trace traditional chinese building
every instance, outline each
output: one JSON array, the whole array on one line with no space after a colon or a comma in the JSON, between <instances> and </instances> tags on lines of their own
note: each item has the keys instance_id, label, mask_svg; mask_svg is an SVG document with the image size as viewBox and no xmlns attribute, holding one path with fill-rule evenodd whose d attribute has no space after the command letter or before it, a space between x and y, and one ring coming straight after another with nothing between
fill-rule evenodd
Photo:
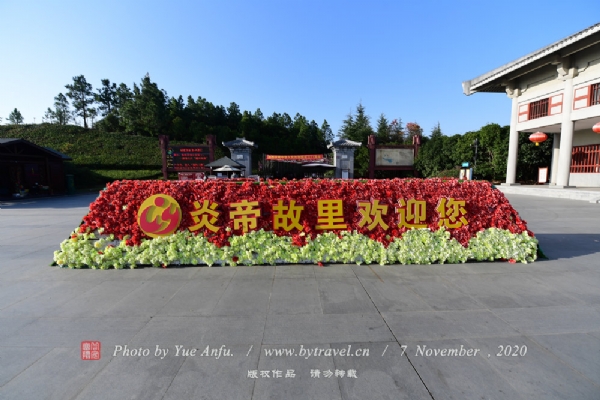
<instances>
[{"instance_id":1,"label":"traditional chinese building","mask_svg":"<svg viewBox=\"0 0 600 400\"><path fill-rule=\"evenodd\" d=\"M234 140L221 143L230 150L231 154L231 159L244 166L244 171L243 176L247 177L252 174L252 150L258 147L254 142L246 140L245 138L237 138Z\"/></svg>"},{"instance_id":2,"label":"traditional chinese building","mask_svg":"<svg viewBox=\"0 0 600 400\"><path fill-rule=\"evenodd\" d=\"M509 151L505 185L516 185L516 175L519 135L540 132L547 134L553 141L553 149L550 179L550 184L556 187L583 186L600 187L600 135L594 133L591 127L600 121L600 22L577 33L468 81L463 82L463 91L467 96L480 92L505 93L512 100Z\"/></svg>"}]
</instances>

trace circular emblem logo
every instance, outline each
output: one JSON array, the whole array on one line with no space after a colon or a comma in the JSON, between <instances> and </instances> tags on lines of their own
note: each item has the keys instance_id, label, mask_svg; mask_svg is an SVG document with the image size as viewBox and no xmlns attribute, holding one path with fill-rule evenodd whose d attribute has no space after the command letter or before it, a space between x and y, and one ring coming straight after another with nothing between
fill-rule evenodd
<instances>
[{"instance_id":1,"label":"circular emblem logo","mask_svg":"<svg viewBox=\"0 0 600 400\"><path fill-rule=\"evenodd\" d=\"M182 217L182 213L179 205L175 199L170 196L162 194L156 194L146 199L141 205L138 212L137 222L143 232L147 235L154 238L173 234L179 226Z\"/></svg>"}]
</instances>

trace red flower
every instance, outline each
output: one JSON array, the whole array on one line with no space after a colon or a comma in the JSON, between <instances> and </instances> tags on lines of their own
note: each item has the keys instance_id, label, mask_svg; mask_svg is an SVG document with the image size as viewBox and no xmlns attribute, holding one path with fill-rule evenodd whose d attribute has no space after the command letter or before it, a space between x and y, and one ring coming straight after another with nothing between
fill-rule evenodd
<instances>
[{"instance_id":1,"label":"red flower","mask_svg":"<svg viewBox=\"0 0 600 400\"><path fill-rule=\"evenodd\" d=\"M155 193L170 194L179 204L183 213L179 230L186 230L195 224L191 214L195 210L193 202L205 199L218 204L220 214L214 225L222 228L215 233L204 227L195 232L219 247L228 246L234 226L229 217L229 204L242 200L259 201L262 216L257 219L256 229L273 230L272 205L282 198L286 204L291 198L304 207L299 222L302 226L302 234L295 229L288 232L278 230L277 235L291 236L293 245L304 246L307 238L313 239L323 231L316 230L318 214L318 199L343 199L343 215L348 231L357 231L386 246L408 230L404 227L398 227L399 217L395 209L400 199L417 199L426 201L427 227L433 231L438 230L440 218L437 211L437 206L441 197L465 199L468 225L449 230L451 236L466 246L469 240L480 231L492 227L509 230L514 233L526 232L533 237L526 224L510 204L502 192L491 188L488 182L432 179L393 179L360 181L318 180L264 181L258 184L246 181L241 185L224 181L117 181L110 184L90 206L90 212L83 219L79 232L104 228L103 234L114 234L117 240L129 235L128 245L139 245L144 238L149 239L137 225L137 211L144 200ZM367 225L358 226L362 218L357 211L356 201L377 199L388 206L388 213L381 218L390 227L385 231L379 226L370 232ZM337 235L341 230L334 230Z\"/></svg>"},{"instance_id":2,"label":"red flower","mask_svg":"<svg viewBox=\"0 0 600 400\"><path fill-rule=\"evenodd\" d=\"M317 265L321 267L325 266L324 265L320 260L318 263L317 261Z\"/></svg>"}]
</instances>

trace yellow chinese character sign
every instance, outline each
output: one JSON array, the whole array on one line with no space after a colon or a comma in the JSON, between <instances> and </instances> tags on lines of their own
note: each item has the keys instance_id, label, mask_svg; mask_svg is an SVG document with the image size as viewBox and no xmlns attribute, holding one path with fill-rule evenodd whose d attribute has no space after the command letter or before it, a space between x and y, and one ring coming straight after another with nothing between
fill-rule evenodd
<instances>
[{"instance_id":1,"label":"yellow chinese character sign","mask_svg":"<svg viewBox=\"0 0 600 400\"><path fill-rule=\"evenodd\" d=\"M361 216L361 220L357 223L359 227L363 227L367 224L367 229L370 231L379 225L384 229L382 230L386 230L390 227L382 220L382 215L387 215L388 209L388 205L379 204L379 200L372 200L370 201L358 201L358 211Z\"/></svg>"},{"instance_id":2,"label":"yellow chinese character sign","mask_svg":"<svg viewBox=\"0 0 600 400\"><path fill-rule=\"evenodd\" d=\"M318 218L316 228L318 230L346 229L348 224L344 223L343 206L342 199L336 199L334 200L318 200L317 202Z\"/></svg>"},{"instance_id":3,"label":"yellow chinese character sign","mask_svg":"<svg viewBox=\"0 0 600 400\"><path fill-rule=\"evenodd\" d=\"M299 221L300 221L301 214L304 207L296 204L296 200L290 200L288 205L284 205L282 200L278 200L278 204L273 206L274 215L273 218L273 229L275 230L282 229L288 232L293 229L302 230L302 226Z\"/></svg>"},{"instance_id":4,"label":"yellow chinese character sign","mask_svg":"<svg viewBox=\"0 0 600 400\"><path fill-rule=\"evenodd\" d=\"M261 216L261 212L258 201L250 201L243 199L242 201L230 204L231 211L230 212L230 219L233 220L235 230L242 230L243 233L247 233L251 229L255 229L257 226L257 218Z\"/></svg>"},{"instance_id":5,"label":"yellow chinese character sign","mask_svg":"<svg viewBox=\"0 0 600 400\"><path fill-rule=\"evenodd\" d=\"M400 199L395 211L399 214L398 227L405 227L410 229L419 228L427 228L426 219L426 204L425 200L417 200L413 198L407 201L404 199Z\"/></svg>"},{"instance_id":6,"label":"yellow chinese character sign","mask_svg":"<svg viewBox=\"0 0 600 400\"><path fill-rule=\"evenodd\" d=\"M207 200L203 200L202 205L197 201L193 202L195 210L190 213L193 218L195 225L189 227L189 230L193 232L203 227L205 227L213 232L217 232L220 228L214 225L218 219L220 212L215 211L219 204L212 202L212 203Z\"/></svg>"},{"instance_id":7,"label":"yellow chinese character sign","mask_svg":"<svg viewBox=\"0 0 600 400\"><path fill-rule=\"evenodd\" d=\"M441 198L438 205L437 209L440 219L438 224L440 227L444 226L447 228L459 228L469 224L465 216L467 212L465 208L465 200L457 200L453 198Z\"/></svg>"}]
</instances>

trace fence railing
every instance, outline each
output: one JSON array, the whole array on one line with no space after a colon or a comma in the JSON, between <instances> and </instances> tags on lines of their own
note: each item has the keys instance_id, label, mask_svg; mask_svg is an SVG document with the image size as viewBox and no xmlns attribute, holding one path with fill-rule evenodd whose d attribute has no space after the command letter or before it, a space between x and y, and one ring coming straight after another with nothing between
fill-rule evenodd
<instances>
[{"instance_id":1,"label":"fence railing","mask_svg":"<svg viewBox=\"0 0 600 400\"><path fill-rule=\"evenodd\" d=\"M574 146L572 152L572 159L570 173L600 173L600 144L593 144L595 145Z\"/></svg>"}]
</instances>

